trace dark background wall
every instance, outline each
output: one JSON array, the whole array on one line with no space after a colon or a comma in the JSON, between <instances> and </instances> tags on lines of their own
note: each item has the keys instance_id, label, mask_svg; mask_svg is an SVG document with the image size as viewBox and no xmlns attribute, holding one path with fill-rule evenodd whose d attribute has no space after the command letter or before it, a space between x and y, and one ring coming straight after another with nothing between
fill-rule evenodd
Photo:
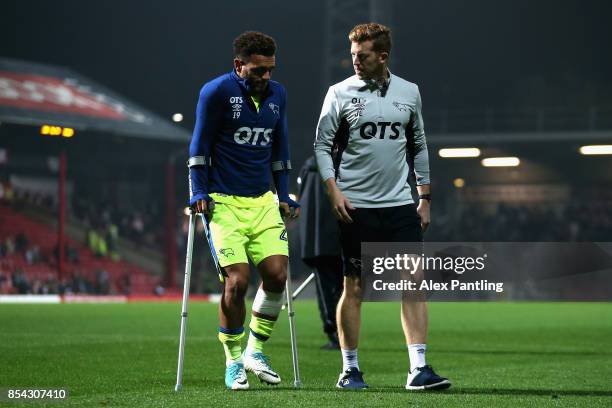
<instances>
[{"instance_id":1,"label":"dark background wall","mask_svg":"<svg viewBox=\"0 0 612 408\"><path fill-rule=\"evenodd\" d=\"M231 42L236 35L247 29L261 30L275 37L279 43L277 79L287 86L290 97L290 122L297 129L313 128L327 84L322 83L325 29L325 1L314 1L301 3L273 0L263 2L143 1L120 2L46 1L3 1L0 17L0 55L69 66L167 117L176 112L184 112L186 128L191 128L198 89L204 82L231 68ZM569 0L553 1L447 1L438 0L429 2L395 1L392 21L395 28L393 57L396 73L421 85L426 112L444 108L467 108L487 106L582 106L612 104L612 55L609 51L609 42L612 37L609 18L612 7L609 2Z\"/></svg>"}]
</instances>

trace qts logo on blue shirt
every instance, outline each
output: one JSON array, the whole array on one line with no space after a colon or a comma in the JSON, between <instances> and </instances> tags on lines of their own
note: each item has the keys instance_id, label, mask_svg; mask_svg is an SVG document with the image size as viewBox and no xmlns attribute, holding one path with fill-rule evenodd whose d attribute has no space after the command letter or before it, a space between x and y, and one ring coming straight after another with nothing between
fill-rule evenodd
<instances>
[{"instance_id":1,"label":"qts logo on blue shirt","mask_svg":"<svg viewBox=\"0 0 612 408\"><path fill-rule=\"evenodd\" d=\"M241 97L229 97L229 102L231 106L233 115L233 119L237 119L240 118L242 108L243 98Z\"/></svg>"},{"instance_id":2,"label":"qts logo on blue shirt","mask_svg":"<svg viewBox=\"0 0 612 408\"><path fill-rule=\"evenodd\" d=\"M247 144L255 145L259 144L261 146L267 146L271 141L273 129L269 128L251 128L246 126L238 128L234 134L234 141L237 143L242 145Z\"/></svg>"}]
</instances>

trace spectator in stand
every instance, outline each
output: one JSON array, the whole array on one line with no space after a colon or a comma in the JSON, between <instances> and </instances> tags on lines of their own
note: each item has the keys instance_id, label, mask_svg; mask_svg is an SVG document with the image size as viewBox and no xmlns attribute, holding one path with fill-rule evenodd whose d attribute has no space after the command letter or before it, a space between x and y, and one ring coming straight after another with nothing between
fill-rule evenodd
<instances>
[{"instance_id":1,"label":"spectator in stand","mask_svg":"<svg viewBox=\"0 0 612 408\"><path fill-rule=\"evenodd\" d=\"M59 284L54 274L49 273L45 282L45 287L47 291L47 293L51 294L55 294L59 293Z\"/></svg>"},{"instance_id":2,"label":"spectator in stand","mask_svg":"<svg viewBox=\"0 0 612 408\"><path fill-rule=\"evenodd\" d=\"M27 250L29 243L27 238L23 232L19 232L16 237L15 240L15 248L16 252L24 253Z\"/></svg>"},{"instance_id":3,"label":"spectator in stand","mask_svg":"<svg viewBox=\"0 0 612 408\"><path fill-rule=\"evenodd\" d=\"M35 261L34 260L34 255L32 249L27 249L25 252L24 256L25 260L28 265L32 265Z\"/></svg>"},{"instance_id":4,"label":"spectator in stand","mask_svg":"<svg viewBox=\"0 0 612 408\"><path fill-rule=\"evenodd\" d=\"M165 288L160 284L162 283L158 283L154 289L154 294L157 296L163 296L165 293Z\"/></svg>"},{"instance_id":5,"label":"spectator in stand","mask_svg":"<svg viewBox=\"0 0 612 408\"><path fill-rule=\"evenodd\" d=\"M97 232L98 238L97 246L96 255L100 257L107 257L108 255L108 247L104 232L103 231L101 227Z\"/></svg>"},{"instance_id":6,"label":"spectator in stand","mask_svg":"<svg viewBox=\"0 0 612 408\"><path fill-rule=\"evenodd\" d=\"M129 271L125 271L119 283L120 287L120 291L125 295L127 296L131 294L131 277Z\"/></svg>"},{"instance_id":7,"label":"spectator in stand","mask_svg":"<svg viewBox=\"0 0 612 408\"><path fill-rule=\"evenodd\" d=\"M43 291L42 286L43 286L42 282L38 279L34 279L32 283L30 293L38 295L38 294L42 294Z\"/></svg>"},{"instance_id":8,"label":"spectator in stand","mask_svg":"<svg viewBox=\"0 0 612 408\"><path fill-rule=\"evenodd\" d=\"M80 261L79 251L77 249L66 244L65 247L65 254L68 261L77 265Z\"/></svg>"},{"instance_id":9,"label":"spectator in stand","mask_svg":"<svg viewBox=\"0 0 612 408\"><path fill-rule=\"evenodd\" d=\"M7 236L5 240L6 255L10 256L11 255L15 253L15 244L14 240L11 236Z\"/></svg>"},{"instance_id":10,"label":"spectator in stand","mask_svg":"<svg viewBox=\"0 0 612 408\"><path fill-rule=\"evenodd\" d=\"M13 202L15 198L15 196L14 191L10 185L6 185L4 191L4 201L9 204Z\"/></svg>"},{"instance_id":11,"label":"spectator in stand","mask_svg":"<svg viewBox=\"0 0 612 408\"><path fill-rule=\"evenodd\" d=\"M96 229L90 228L87 233L87 245L90 250L95 254L96 253L97 245L99 238L95 230Z\"/></svg>"},{"instance_id":12,"label":"spectator in stand","mask_svg":"<svg viewBox=\"0 0 612 408\"><path fill-rule=\"evenodd\" d=\"M82 293L88 293L89 291L89 287L88 283L77 270L73 275L72 284L72 292L77 294Z\"/></svg>"},{"instance_id":13,"label":"spectator in stand","mask_svg":"<svg viewBox=\"0 0 612 408\"><path fill-rule=\"evenodd\" d=\"M12 275L12 286L16 289L18 294L26 294L31 293L31 286L22 270L18 268Z\"/></svg>"},{"instance_id":14,"label":"spectator in stand","mask_svg":"<svg viewBox=\"0 0 612 408\"><path fill-rule=\"evenodd\" d=\"M0 294L8 294L12 293L13 289L12 283L7 274L5 274L4 270L0 270Z\"/></svg>"},{"instance_id":15,"label":"spectator in stand","mask_svg":"<svg viewBox=\"0 0 612 408\"><path fill-rule=\"evenodd\" d=\"M71 295L73 294L72 285L71 281L70 281L65 278L58 284L58 293L61 295Z\"/></svg>"},{"instance_id":16,"label":"spectator in stand","mask_svg":"<svg viewBox=\"0 0 612 408\"><path fill-rule=\"evenodd\" d=\"M117 261L120 259L118 251L118 228L113 222L108 222L106 229L106 241L108 245L108 251L112 260Z\"/></svg>"},{"instance_id":17,"label":"spectator in stand","mask_svg":"<svg viewBox=\"0 0 612 408\"><path fill-rule=\"evenodd\" d=\"M40 249L37 244L30 248L27 248L24 255L25 259L28 264L28 265L32 265L41 261L41 256Z\"/></svg>"},{"instance_id":18,"label":"spectator in stand","mask_svg":"<svg viewBox=\"0 0 612 408\"><path fill-rule=\"evenodd\" d=\"M101 269L96 272L95 278L96 276L96 281L95 285L96 289L96 294L103 295L109 295L111 286L110 280L110 276L107 270Z\"/></svg>"},{"instance_id":19,"label":"spectator in stand","mask_svg":"<svg viewBox=\"0 0 612 408\"><path fill-rule=\"evenodd\" d=\"M101 231L93 228L88 231L88 245L90 249L94 254L95 256L100 257L104 257L108 255L108 250L106 241Z\"/></svg>"},{"instance_id":20,"label":"spectator in stand","mask_svg":"<svg viewBox=\"0 0 612 408\"><path fill-rule=\"evenodd\" d=\"M80 257L78 249L75 248L68 245L68 243L65 243L64 250L65 260L71 263L76 264L80 263ZM58 253L59 255L59 247L57 243L53 250L53 257L57 263L59 259Z\"/></svg>"},{"instance_id":21,"label":"spectator in stand","mask_svg":"<svg viewBox=\"0 0 612 408\"><path fill-rule=\"evenodd\" d=\"M142 215L138 212L133 215L131 225L134 236L137 240L139 238L137 237L142 237L144 230L144 223Z\"/></svg>"}]
</instances>

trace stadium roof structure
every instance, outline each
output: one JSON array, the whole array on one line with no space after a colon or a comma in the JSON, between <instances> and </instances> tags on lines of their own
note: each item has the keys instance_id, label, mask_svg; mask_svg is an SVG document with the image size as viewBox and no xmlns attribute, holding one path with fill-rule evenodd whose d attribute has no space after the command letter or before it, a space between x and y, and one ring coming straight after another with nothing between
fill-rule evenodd
<instances>
[{"instance_id":1,"label":"stadium roof structure","mask_svg":"<svg viewBox=\"0 0 612 408\"><path fill-rule=\"evenodd\" d=\"M101 85L67 68L0 57L0 122L15 124L40 126L46 124L73 128L80 131L91 130L107 132L120 135L169 141L186 142L190 139L190 132L168 121Z\"/></svg>"}]
</instances>

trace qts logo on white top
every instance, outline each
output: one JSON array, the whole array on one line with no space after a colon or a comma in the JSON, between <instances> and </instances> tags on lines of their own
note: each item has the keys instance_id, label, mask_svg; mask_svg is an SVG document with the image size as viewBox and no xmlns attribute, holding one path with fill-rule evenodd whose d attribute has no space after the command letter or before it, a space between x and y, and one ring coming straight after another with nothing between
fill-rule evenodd
<instances>
[{"instance_id":1,"label":"qts logo on white top","mask_svg":"<svg viewBox=\"0 0 612 408\"><path fill-rule=\"evenodd\" d=\"M367 122L362 124L359 130L360 132L360 136L364 139L370 139L374 138L385 139L385 136L388 136L388 139L396 139L400 136L401 122Z\"/></svg>"},{"instance_id":2,"label":"qts logo on white top","mask_svg":"<svg viewBox=\"0 0 612 408\"><path fill-rule=\"evenodd\" d=\"M266 146L271 142L273 131L275 129L265 128L261 128L239 127L234 134L234 138L235 142L242 145L247 144L255 145Z\"/></svg>"}]
</instances>

